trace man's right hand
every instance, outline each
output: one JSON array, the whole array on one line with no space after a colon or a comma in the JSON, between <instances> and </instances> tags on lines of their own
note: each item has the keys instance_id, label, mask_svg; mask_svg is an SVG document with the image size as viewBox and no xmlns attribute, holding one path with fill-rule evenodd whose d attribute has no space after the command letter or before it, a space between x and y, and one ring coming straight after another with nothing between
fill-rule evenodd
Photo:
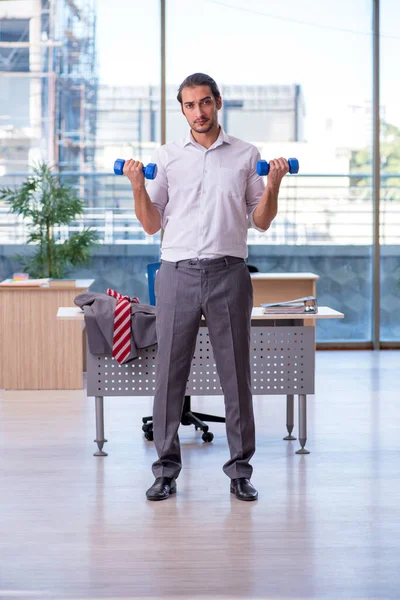
<instances>
[{"instance_id":1,"label":"man's right hand","mask_svg":"<svg viewBox=\"0 0 400 600\"><path fill-rule=\"evenodd\" d=\"M131 183L133 188L139 189L144 187L144 180L143 165L140 161L136 161L132 159L125 160L125 163L123 169L123 174L127 176Z\"/></svg>"}]
</instances>

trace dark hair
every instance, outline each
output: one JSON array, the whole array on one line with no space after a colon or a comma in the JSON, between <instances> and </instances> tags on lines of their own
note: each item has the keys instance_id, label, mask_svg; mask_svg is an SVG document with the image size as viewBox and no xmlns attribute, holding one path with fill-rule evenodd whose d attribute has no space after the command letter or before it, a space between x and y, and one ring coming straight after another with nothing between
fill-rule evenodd
<instances>
[{"instance_id":1,"label":"dark hair","mask_svg":"<svg viewBox=\"0 0 400 600\"><path fill-rule=\"evenodd\" d=\"M198 86L205 85L209 86L216 101L218 101L221 96L219 89L215 81L209 76L203 73L196 73L187 77L181 84L178 91L177 98L178 102L182 105L182 90L186 87L193 87Z\"/></svg>"}]
</instances>

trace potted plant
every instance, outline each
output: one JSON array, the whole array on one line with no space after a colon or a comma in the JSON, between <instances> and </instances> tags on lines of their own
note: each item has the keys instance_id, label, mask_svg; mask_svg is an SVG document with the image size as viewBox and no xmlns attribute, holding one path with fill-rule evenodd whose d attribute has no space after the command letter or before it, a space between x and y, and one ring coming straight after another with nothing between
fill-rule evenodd
<instances>
[{"instance_id":1,"label":"potted plant","mask_svg":"<svg viewBox=\"0 0 400 600\"><path fill-rule=\"evenodd\" d=\"M6 202L10 207L10 213L23 216L26 220L29 233L27 243L37 246L32 256L25 257L20 255L16 257L24 266L24 271L34 278L52 278L61 279L65 277L72 268L86 264L90 260L92 248L98 243L97 233L89 227L71 235L65 240L60 239L59 227L69 225L83 213L84 205L70 185L61 182L59 178L46 163L41 163L33 169L33 173L18 187L13 189L8 187L0 188L0 199Z\"/></svg>"}]
</instances>

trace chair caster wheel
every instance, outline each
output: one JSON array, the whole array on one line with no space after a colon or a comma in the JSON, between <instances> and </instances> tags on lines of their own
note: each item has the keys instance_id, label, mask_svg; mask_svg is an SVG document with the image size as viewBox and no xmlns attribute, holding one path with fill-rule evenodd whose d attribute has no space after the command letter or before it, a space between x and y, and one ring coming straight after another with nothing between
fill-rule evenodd
<instances>
[{"instance_id":1,"label":"chair caster wheel","mask_svg":"<svg viewBox=\"0 0 400 600\"><path fill-rule=\"evenodd\" d=\"M153 431L152 430L150 431L146 431L144 435L145 439L149 441L153 441L154 439Z\"/></svg>"},{"instance_id":2,"label":"chair caster wheel","mask_svg":"<svg viewBox=\"0 0 400 600\"><path fill-rule=\"evenodd\" d=\"M214 437L213 433L209 432L205 432L204 434L203 432L202 438L204 442L210 442L212 441Z\"/></svg>"}]
</instances>

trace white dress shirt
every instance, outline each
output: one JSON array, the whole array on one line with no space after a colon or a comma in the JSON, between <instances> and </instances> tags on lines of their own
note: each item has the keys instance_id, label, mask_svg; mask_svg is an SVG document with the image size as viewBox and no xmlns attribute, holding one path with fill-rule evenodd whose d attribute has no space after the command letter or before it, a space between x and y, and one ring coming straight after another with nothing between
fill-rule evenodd
<instances>
[{"instance_id":1,"label":"white dress shirt","mask_svg":"<svg viewBox=\"0 0 400 600\"><path fill-rule=\"evenodd\" d=\"M260 157L258 150L255 146L228 135L221 128L219 136L213 145L208 149L197 143L190 132L185 139L162 146L155 151L151 162L157 163L158 171L157 177L147 183L147 191L152 202L159 211L164 232L161 250L161 259L174 262L191 258L214 258L220 256L231 256L247 258L247 233L249 226L264 232L254 224L253 213L265 188L263 180L256 172L256 164Z\"/></svg>"}]
</instances>

